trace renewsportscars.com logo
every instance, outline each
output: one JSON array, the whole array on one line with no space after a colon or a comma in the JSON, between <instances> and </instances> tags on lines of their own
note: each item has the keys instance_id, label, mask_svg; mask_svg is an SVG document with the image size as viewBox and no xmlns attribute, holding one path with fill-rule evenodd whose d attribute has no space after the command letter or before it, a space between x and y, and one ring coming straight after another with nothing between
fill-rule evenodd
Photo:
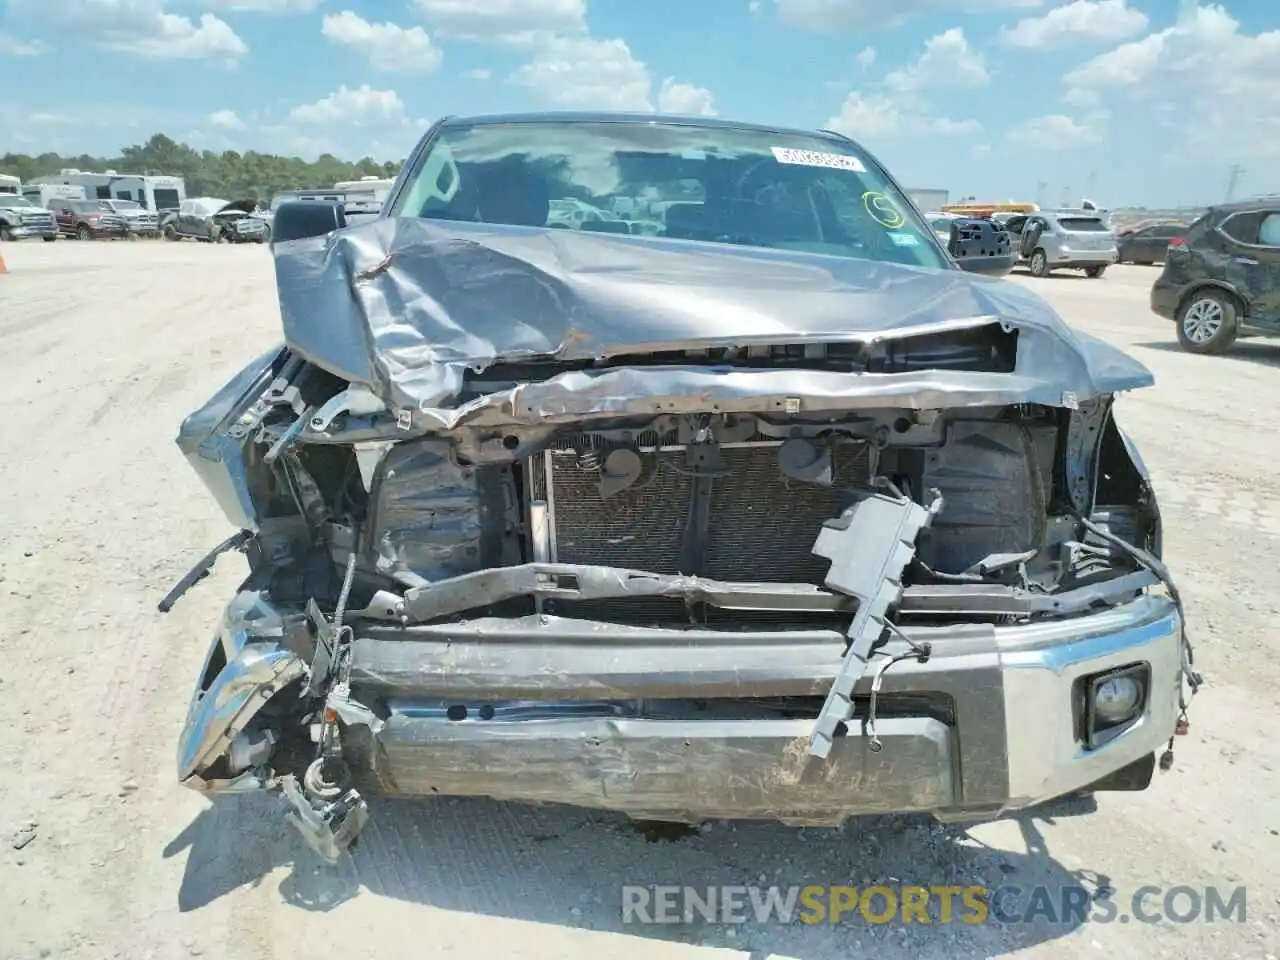
<instances>
[{"instance_id":1,"label":"renewsportscars.com logo","mask_svg":"<svg viewBox=\"0 0 1280 960\"><path fill-rule=\"evenodd\" d=\"M1012 885L990 888L980 885L877 885L862 887L840 885L691 887L675 885L623 886L622 891L622 921L631 924L679 924L697 921L725 924L834 924L850 922L928 924L1130 923L1246 922L1246 887L1140 886L1126 898L1117 898L1113 889L1091 890L1081 886L1023 888Z\"/></svg>"}]
</instances>

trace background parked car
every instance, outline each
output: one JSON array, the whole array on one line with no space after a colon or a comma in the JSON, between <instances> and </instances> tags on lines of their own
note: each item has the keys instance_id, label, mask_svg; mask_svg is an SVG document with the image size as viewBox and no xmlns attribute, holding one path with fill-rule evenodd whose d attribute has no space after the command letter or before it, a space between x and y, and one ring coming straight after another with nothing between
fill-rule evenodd
<instances>
[{"instance_id":1,"label":"background parked car","mask_svg":"<svg viewBox=\"0 0 1280 960\"><path fill-rule=\"evenodd\" d=\"M184 200L177 211L167 214L161 222L161 231L167 240L191 238L204 242L267 242L271 232L265 219L254 215L258 201L250 199L229 202L221 198L199 197Z\"/></svg>"},{"instance_id":2,"label":"background parked car","mask_svg":"<svg viewBox=\"0 0 1280 960\"><path fill-rule=\"evenodd\" d=\"M252 199L231 201L212 217L220 229L220 239L227 242L238 243L250 242L261 243L270 241L270 221L267 216L258 211L257 201Z\"/></svg>"},{"instance_id":3,"label":"background parked car","mask_svg":"<svg viewBox=\"0 0 1280 960\"><path fill-rule=\"evenodd\" d=\"M1185 239L1176 237L1167 250L1163 271L1154 283L1149 298L1153 312L1175 321L1179 343L1191 353L1214 354L1225 352L1239 335L1280 335L1280 197L1214 207L1187 229Z\"/></svg>"},{"instance_id":4,"label":"background parked car","mask_svg":"<svg viewBox=\"0 0 1280 960\"><path fill-rule=\"evenodd\" d=\"M1189 226L1183 222L1171 221L1158 223L1142 224L1120 231L1117 238L1118 262L1127 262L1147 265L1164 262L1166 250L1173 239L1185 236Z\"/></svg>"},{"instance_id":5,"label":"background parked car","mask_svg":"<svg viewBox=\"0 0 1280 960\"><path fill-rule=\"evenodd\" d=\"M127 235L127 227L123 217L103 208L98 200L70 200L54 198L48 202L48 209L54 214L59 234L83 240L94 240L104 238L122 238Z\"/></svg>"},{"instance_id":6,"label":"background parked car","mask_svg":"<svg viewBox=\"0 0 1280 960\"><path fill-rule=\"evenodd\" d=\"M96 200L103 209L123 217L130 236L155 237L158 233L158 215L148 210L136 201L110 198Z\"/></svg>"},{"instance_id":7,"label":"background parked car","mask_svg":"<svg viewBox=\"0 0 1280 960\"><path fill-rule=\"evenodd\" d=\"M1091 278L1101 278L1107 266L1117 262L1116 239L1102 211L1082 210L1044 211L1012 217L1006 224L1020 261L1027 264L1034 276L1045 277L1055 268L1081 269Z\"/></svg>"},{"instance_id":8,"label":"background parked car","mask_svg":"<svg viewBox=\"0 0 1280 960\"><path fill-rule=\"evenodd\" d=\"M58 232L54 215L23 197L13 194L0 194L0 241L7 241L39 237L51 242L57 239Z\"/></svg>"}]
</instances>

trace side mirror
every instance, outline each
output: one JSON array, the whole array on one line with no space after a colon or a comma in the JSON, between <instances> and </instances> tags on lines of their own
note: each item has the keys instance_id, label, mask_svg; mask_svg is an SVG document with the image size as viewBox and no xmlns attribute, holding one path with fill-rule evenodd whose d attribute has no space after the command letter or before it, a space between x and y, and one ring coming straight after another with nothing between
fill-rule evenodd
<instances>
[{"instance_id":1,"label":"side mirror","mask_svg":"<svg viewBox=\"0 0 1280 960\"><path fill-rule=\"evenodd\" d=\"M979 219L963 219L953 221L951 225L951 237L948 246L949 252L963 270L993 276L1004 276L1011 272L1016 262L1016 254L1012 247L1009 232L999 224L989 220Z\"/></svg>"},{"instance_id":2,"label":"side mirror","mask_svg":"<svg viewBox=\"0 0 1280 960\"><path fill-rule=\"evenodd\" d=\"M304 200L282 202L276 211L272 233L272 244L324 235L348 225L342 204L332 201Z\"/></svg>"}]
</instances>

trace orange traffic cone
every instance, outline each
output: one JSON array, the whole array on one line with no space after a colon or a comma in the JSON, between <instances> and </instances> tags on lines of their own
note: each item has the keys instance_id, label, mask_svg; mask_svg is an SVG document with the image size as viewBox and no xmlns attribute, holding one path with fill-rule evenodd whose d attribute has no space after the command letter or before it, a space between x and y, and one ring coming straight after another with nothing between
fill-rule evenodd
<instances>
[{"instance_id":1,"label":"orange traffic cone","mask_svg":"<svg viewBox=\"0 0 1280 960\"><path fill-rule=\"evenodd\" d=\"M0 255L0 275L7 274L8 270L2 255Z\"/></svg>"}]
</instances>

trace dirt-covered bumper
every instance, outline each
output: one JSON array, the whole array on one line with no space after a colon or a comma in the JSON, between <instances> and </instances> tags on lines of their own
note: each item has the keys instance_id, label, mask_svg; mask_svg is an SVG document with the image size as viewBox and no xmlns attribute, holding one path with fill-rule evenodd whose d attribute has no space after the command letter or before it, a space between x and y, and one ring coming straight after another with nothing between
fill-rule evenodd
<instances>
[{"instance_id":1,"label":"dirt-covered bumper","mask_svg":"<svg viewBox=\"0 0 1280 960\"><path fill-rule=\"evenodd\" d=\"M972 625L905 630L907 638L932 645L928 660L904 659L882 675L873 728L869 723L871 682L864 677L854 689L856 711L825 759L810 756L809 739L822 699L840 672L846 637L835 631L686 631L617 627L552 617L472 621L444 626L356 628L343 723L344 758L363 793L393 795L477 795L517 801L562 802L660 819L762 818L823 825L871 812L926 811L947 819L994 815L1087 787L1142 788L1178 721L1183 646L1177 609L1161 596L1149 595L1089 616L1017 626ZM197 790L216 791L271 785L282 761L265 704L297 696L308 667L293 648L298 619L275 610L261 595L244 593L231 604L202 674L179 746L179 778ZM1094 708L1100 684L1113 675L1135 679L1141 697L1131 716L1107 726Z\"/></svg>"}]
</instances>

